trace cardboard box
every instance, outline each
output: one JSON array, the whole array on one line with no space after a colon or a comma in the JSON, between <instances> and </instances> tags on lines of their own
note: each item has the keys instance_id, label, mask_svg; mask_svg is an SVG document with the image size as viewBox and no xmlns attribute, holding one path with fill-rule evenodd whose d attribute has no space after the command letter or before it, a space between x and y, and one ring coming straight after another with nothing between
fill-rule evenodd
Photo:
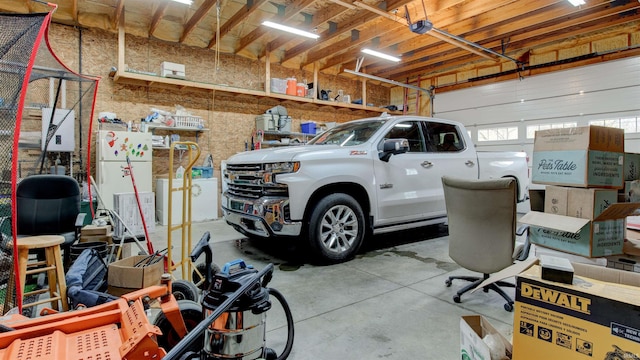
<instances>
[{"instance_id":1,"label":"cardboard box","mask_svg":"<svg viewBox=\"0 0 640 360\"><path fill-rule=\"evenodd\" d=\"M635 272L640 274L640 257L626 254L617 255L611 256L606 257L607 262L606 267L615 269L619 270Z\"/></svg>"},{"instance_id":2,"label":"cardboard box","mask_svg":"<svg viewBox=\"0 0 640 360\"><path fill-rule=\"evenodd\" d=\"M596 218L611 205L617 203L617 190L609 189L598 189L592 188L588 189L580 188L569 188L567 193L568 197L567 202L567 215L570 216L592 220Z\"/></svg>"},{"instance_id":3,"label":"cardboard box","mask_svg":"<svg viewBox=\"0 0 640 360\"><path fill-rule=\"evenodd\" d=\"M167 62L166 61L161 63L161 76L166 77L184 79L186 75L185 66L184 64L179 64L177 63Z\"/></svg>"},{"instance_id":4,"label":"cardboard box","mask_svg":"<svg viewBox=\"0 0 640 360\"><path fill-rule=\"evenodd\" d=\"M103 235L101 236L109 235L111 232L111 225L103 225L99 226L97 225L93 225L89 224L91 225L85 225L85 226L81 228L81 236L86 236Z\"/></svg>"},{"instance_id":5,"label":"cardboard box","mask_svg":"<svg viewBox=\"0 0 640 360\"><path fill-rule=\"evenodd\" d=\"M537 131L535 136L532 166L532 182L536 184L543 184L579 187L597 187L617 189L623 187L624 141L624 131L620 129L596 126L564 128Z\"/></svg>"},{"instance_id":6,"label":"cardboard box","mask_svg":"<svg viewBox=\"0 0 640 360\"><path fill-rule=\"evenodd\" d=\"M571 216L593 220L597 217L610 205L618 202L618 191L613 189L579 188L573 188L569 187L548 185L546 189L544 213Z\"/></svg>"},{"instance_id":7,"label":"cardboard box","mask_svg":"<svg viewBox=\"0 0 640 360\"><path fill-rule=\"evenodd\" d=\"M624 153L624 181L639 180L640 178L640 153Z\"/></svg>"},{"instance_id":8,"label":"cardboard box","mask_svg":"<svg viewBox=\"0 0 640 360\"><path fill-rule=\"evenodd\" d=\"M490 334L495 336L495 338L502 342L505 348L505 358L511 359L512 350L512 346L510 342L491 325L487 319L480 315L472 315L468 316L462 316L460 322L460 338L461 358L473 360L491 360L491 353L488 345L483 340L484 337Z\"/></svg>"},{"instance_id":9,"label":"cardboard box","mask_svg":"<svg viewBox=\"0 0 640 360\"><path fill-rule=\"evenodd\" d=\"M573 263L582 263L591 265L596 266L607 267L607 257L597 257L593 258L576 255L542 246L539 246L535 244L531 244L531 250L536 257L540 258L543 256L550 256L561 257L567 259Z\"/></svg>"},{"instance_id":10,"label":"cardboard box","mask_svg":"<svg viewBox=\"0 0 640 360\"><path fill-rule=\"evenodd\" d=\"M523 224L530 224L529 239L531 243L582 256L591 257L598 257L614 255L623 253L623 244L626 231L626 217L640 207L640 203L617 203L610 206L593 220L579 218L531 211L523 216L520 220Z\"/></svg>"},{"instance_id":11,"label":"cardboard box","mask_svg":"<svg viewBox=\"0 0 640 360\"><path fill-rule=\"evenodd\" d=\"M125 293L150 286L160 284L161 277L164 272L164 265L163 261L159 261L153 264L146 266L134 266L149 257L146 255L138 255L125 258L111 263L108 268L108 281L109 289L116 288L124 289ZM110 291L108 292L115 295L121 295Z\"/></svg>"},{"instance_id":12,"label":"cardboard box","mask_svg":"<svg viewBox=\"0 0 640 360\"><path fill-rule=\"evenodd\" d=\"M606 359L636 359L640 351L640 287L640 274L582 264L573 264L575 272L573 284L564 284L541 280L540 266L535 266L517 276L514 318L513 345L513 359L518 360L561 359L565 360Z\"/></svg>"},{"instance_id":13,"label":"cardboard box","mask_svg":"<svg viewBox=\"0 0 640 360\"><path fill-rule=\"evenodd\" d=\"M79 242L79 243L96 242L105 242L109 244L112 244L112 238L111 234L107 234L109 235L91 235L87 236L81 235Z\"/></svg>"},{"instance_id":14,"label":"cardboard box","mask_svg":"<svg viewBox=\"0 0 640 360\"><path fill-rule=\"evenodd\" d=\"M567 215L568 187L548 185L545 190L545 195L544 212L547 213L559 215Z\"/></svg>"}]
</instances>

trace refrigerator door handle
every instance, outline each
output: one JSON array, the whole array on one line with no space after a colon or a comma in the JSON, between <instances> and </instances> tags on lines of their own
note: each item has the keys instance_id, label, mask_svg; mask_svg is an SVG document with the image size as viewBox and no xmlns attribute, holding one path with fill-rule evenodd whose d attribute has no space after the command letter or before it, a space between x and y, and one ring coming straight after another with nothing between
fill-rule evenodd
<instances>
[{"instance_id":1,"label":"refrigerator door handle","mask_svg":"<svg viewBox=\"0 0 640 360\"><path fill-rule=\"evenodd\" d=\"M100 188L104 183L104 176L105 171L104 167L104 163L102 160L100 163L99 161L100 171L100 175L98 180L99 186Z\"/></svg>"}]
</instances>

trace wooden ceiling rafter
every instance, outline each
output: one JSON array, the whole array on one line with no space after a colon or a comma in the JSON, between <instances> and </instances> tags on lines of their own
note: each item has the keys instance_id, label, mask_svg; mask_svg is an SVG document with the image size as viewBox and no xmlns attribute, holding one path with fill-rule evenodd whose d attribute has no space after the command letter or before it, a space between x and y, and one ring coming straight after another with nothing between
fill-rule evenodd
<instances>
[{"instance_id":1,"label":"wooden ceiling rafter","mask_svg":"<svg viewBox=\"0 0 640 360\"><path fill-rule=\"evenodd\" d=\"M284 15L280 16L277 15L269 19L263 19L281 23L291 19L295 16L301 13L304 9L313 4L315 0L296 0L285 7ZM266 27L258 26L248 34L242 38L240 40L235 50L236 54L241 51L264 35L269 31Z\"/></svg>"},{"instance_id":2,"label":"wooden ceiling rafter","mask_svg":"<svg viewBox=\"0 0 640 360\"><path fill-rule=\"evenodd\" d=\"M640 4L636 3L629 3L621 8L610 8L606 19L599 15L585 18L579 17L569 20L562 24L558 24L554 27L548 27L537 29L534 26L518 35L512 35L509 47L516 49L522 49L525 47L540 46L550 42L579 36L586 32L592 31L594 25L590 26L584 24L602 21L606 21L611 23L616 22L616 18L619 13L631 10L640 9ZM402 70L398 69L396 70L388 69L381 71L382 75L393 77L407 74L407 72L415 74L425 70L430 65L446 60L447 59L433 58L426 61L416 60L414 64L408 64ZM500 40L495 38L492 42L484 45L490 47L496 47L500 46ZM575 28L568 33L567 29L568 22ZM620 23L632 21L632 19L620 19ZM518 26L514 23L513 26ZM482 34L477 36L483 36Z\"/></svg>"},{"instance_id":3,"label":"wooden ceiling rafter","mask_svg":"<svg viewBox=\"0 0 640 360\"><path fill-rule=\"evenodd\" d=\"M220 27L220 37L222 38L227 34L234 28L244 21L252 14L258 10L267 0L255 0L255 1L248 2L239 10L226 22ZM211 49L215 46L218 40L215 32L213 36L209 42L207 47Z\"/></svg>"},{"instance_id":4,"label":"wooden ceiling rafter","mask_svg":"<svg viewBox=\"0 0 640 360\"><path fill-rule=\"evenodd\" d=\"M190 33L194 30L197 25L208 13L211 9L216 4L217 0L205 0L198 8L185 25L181 37L180 35L179 43L183 43Z\"/></svg>"},{"instance_id":5,"label":"wooden ceiling rafter","mask_svg":"<svg viewBox=\"0 0 640 360\"><path fill-rule=\"evenodd\" d=\"M308 26L314 28L320 25L331 21L339 16L349 9L337 6L331 6L320 11L315 13L313 18L311 22ZM297 37L294 35L284 34L277 37L271 41L268 45L271 51L278 49ZM266 52L264 51L260 54L260 58L264 57Z\"/></svg>"},{"instance_id":6,"label":"wooden ceiling rafter","mask_svg":"<svg viewBox=\"0 0 640 360\"><path fill-rule=\"evenodd\" d=\"M361 15L352 17L347 21L338 24L336 32L331 30L332 29L327 30L320 34L320 39L317 40L305 41L285 51L285 55L282 61L284 63L305 52L311 49L312 47L320 45L356 28L367 22L377 19L379 16L373 13L368 12ZM388 8L399 8L411 2L411 0L392 0L387 2Z\"/></svg>"},{"instance_id":7,"label":"wooden ceiling rafter","mask_svg":"<svg viewBox=\"0 0 640 360\"><path fill-rule=\"evenodd\" d=\"M158 5L154 13L149 27L148 34L151 37L157 28L158 25L164 16L165 13L169 3L169 0L164 0L166 1L161 1Z\"/></svg>"},{"instance_id":8,"label":"wooden ceiling rafter","mask_svg":"<svg viewBox=\"0 0 640 360\"><path fill-rule=\"evenodd\" d=\"M522 49L525 43L527 48L546 45L551 42L563 40L563 39L577 37L597 30L599 26L595 24L588 26L584 26L576 25L576 28L569 32L562 31L553 33L541 34L533 38L529 37L524 40L518 37L512 38L510 46ZM401 70L393 71L382 71L383 76L388 76L393 78L395 76L415 76L422 73L431 66L443 60L441 59L433 60L420 63L420 62L408 66ZM605 19L611 25L621 25L639 20L636 18L621 18L616 14L612 14L609 19ZM454 66L461 66L474 60L470 58L459 58L454 62L450 62L449 65ZM494 41L494 45L498 46L498 41ZM640 6L635 5L636 8L640 8Z\"/></svg>"},{"instance_id":9,"label":"wooden ceiling rafter","mask_svg":"<svg viewBox=\"0 0 640 360\"><path fill-rule=\"evenodd\" d=\"M120 23L120 19L123 15L124 11L125 0L117 0L115 5L114 14L112 18L112 28L117 28L119 23Z\"/></svg>"},{"instance_id":10,"label":"wooden ceiling rafter","mask_svg":"<svg viewBox=\"0 0 640 360\"><path fill-rule=\"evenodd\" d=\"M437 38L433 36L433 39L416 34L410 31L405 20L401 21L396 21L397 25L388 25L387 27L390 31L386 32L389 36L381 38L377 48L383 51L386 49L396 54L403 54L407 52L398 46L401 43L410 39L425 38L423 41L437 42ZM458 22L474 18L476 16L508 5L514 3L510 0L493 3L493 10L486 7L470 8L469 10L456 14L434 11L433 15L428 16L436 23L445 27ZM340 58L335 56L333 52L329 51L325 52L323 59L330 58L322 65L321 70L343 64L346 60L350 62L358 56L359 50L347 50L349 55ZM368 36L370 39L363 39L367 36L361 36L361 41L370 40L375 36ZM418 12L412 11L411 17L413 18L418 13L422 11L422 9ZM473 48L473 53L480 52ZM465 49L470 46L464 45ZM455 45L463 43L457 42ZM393 49L388 49L393 46ZM342 44L346 47L348 45Z\"/></svg>"},{"instance_id":11,"label":"wooden ceiling rafter","mask_svg":"<svg viewBox=\"0 0 640 360\"><path fill-rule=\"evenodd\" d=\"M526 11L531 14L530 18L517 20L507 23L501 22L497 24L493 23L488 23L481 27L465 32L469 40L477 42L488 48L495 49L500 48L503 39L510 37L510 47L513 48L514 40L533 35L538 23L546 21L550 22L563 23L567 22L567 14L557 7L564 2L548 1L545 5L541 0L527 4ZM413 51L412 54L403 58L404 66L416 62L430 61L434 63L447 60L439 58L451 52L452 48L433 42L423 44L408 42L403 42L400 47L400 51ZM393 70L389 65L377 60L375 64L367 64L367 70L375 72L385 67L388 76ZM471 23L462 21L452 26L456 31L458 27L471 29ZM487 18L491 19L494 14L486 13ZM602 1L598 6L602 6ZM586 11L586 7L581 11Z\"/></svg>"},{"instance_id":12,"label":"wooden ceiling rafter","mask_svg":"<svg viewBox=\"0 0 640 360\"><path fill-rule=\"evenodd\" d=\"M72 5L71 9L73 22L76 24L78 24L79 19L78 0L72 0Z\"/></svg>"}]
</instances>

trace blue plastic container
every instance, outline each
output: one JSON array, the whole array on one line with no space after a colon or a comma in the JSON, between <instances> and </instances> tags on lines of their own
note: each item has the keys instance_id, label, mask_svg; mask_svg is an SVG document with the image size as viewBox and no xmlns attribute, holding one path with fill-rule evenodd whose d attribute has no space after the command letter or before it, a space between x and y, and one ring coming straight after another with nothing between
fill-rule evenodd
<instances>
[{"instance_id":1,"label":"blue plastic container","mask_svg":"<svg viewBox=\"0 0 640 360\"><path fill-rule=\"evenodd\" d=\"M302 133L309 134L316 134L316 123L314 122L307 122L301 124Z\"/></svg>"}]
</instances>

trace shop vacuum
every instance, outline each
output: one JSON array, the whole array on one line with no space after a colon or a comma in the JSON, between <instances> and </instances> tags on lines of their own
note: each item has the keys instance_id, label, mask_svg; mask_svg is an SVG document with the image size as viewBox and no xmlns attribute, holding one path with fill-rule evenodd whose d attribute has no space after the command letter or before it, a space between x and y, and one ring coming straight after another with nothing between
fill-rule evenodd
<instances>
[{"instance_id":1,"label":"shop vacuum","mask_svg":"<svg viewBox=\"0 0 640 360\"><path fill-rule=\"evenodd\" d=\"M274 268L272 263L259 271L239 259L225 264L220 272L214 275L212 271L212 250L208 243L211 235L207 231L189 255L194 263L204 252L205 256L205 276L207 288L203 289L202 304L203 320L181 340L164 356L162 360L252 360L256 359L273 360L285 360L289 355L293 346L294 332L294 325L290 308L283 295L275 289L266 287L272 277ZM271 296L279 301L285 314L288 329L285 347L279 357L276 351L266 346L266 314L271 308Z\"/></svg>"}]
</instances>

